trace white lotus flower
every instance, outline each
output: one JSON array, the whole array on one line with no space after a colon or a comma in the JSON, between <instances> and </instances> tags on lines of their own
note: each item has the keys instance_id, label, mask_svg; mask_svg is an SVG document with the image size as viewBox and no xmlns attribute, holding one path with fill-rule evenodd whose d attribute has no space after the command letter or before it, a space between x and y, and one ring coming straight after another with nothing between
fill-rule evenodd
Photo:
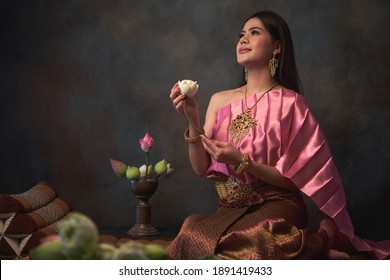
<instances>
[{"instance_id":1,"label":"white lotus flower","mask_svg":"<svg viewBox=\"0 0 390 280\"><path fill-rule=\"evenodd\" d=\"M181 80L183 81L178 81L178 83L181 93L189 97L191 97L195 96L198 91L199 87L199 86L196 81L188 80Z\"/></svg>"},{"instance_id":2,"label":"white lotus flower","mask_svg":"<svg viewBox=\"0 0 390 280\"><path fill-rule=\"evenodd\" d=\"M151 174L153 169L153 166L151 165L149 165L147 169L145 164L143 165L139 168L140 174L141 177L145 177L146 175L146 168L147 170L147 174L148 172L147 176L148 178Z\"/></svg>"},{"instance_id":3,"label":"white lotus flower","mask_svg":"<svg viewBox=\"0 0 390 280\"><path fill-rule=\"evenodd\" d=\"M170 163L167 163L167 170L165 174L167 177L171 175L170 174L174 171L174 168L172 168Z\"/></svg>"}]
</instances>

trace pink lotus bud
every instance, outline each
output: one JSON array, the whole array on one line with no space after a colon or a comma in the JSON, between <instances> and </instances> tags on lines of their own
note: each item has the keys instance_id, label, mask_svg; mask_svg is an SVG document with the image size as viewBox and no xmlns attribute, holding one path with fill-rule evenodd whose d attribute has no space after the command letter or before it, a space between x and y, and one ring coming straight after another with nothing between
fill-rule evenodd
<instances>
[{"instance_id":1,"label":"pink lotus bud","mask_svg":"<svg viewBox=\"0 0 390 280\"><path fill-rule=\"evenodd\" d=\"M139 142L140 146L143 151L147 152L152 148L155 143L154 139L148 134L150 133L146 133L144 137L145 138L140 139Z\"/></svg>"},{"instance_id":2,"label":"pink lotus bud","mask_svg":"<svg viewBox=\"0 0 390 280\"><path fill-rule=\"evenodd\" d=\"M44 243L49 242L56 240L60 240L60 238L61 238L59 234L53 234L55 235L50 235L45 237L40 240L40 243Z\"/></svg>"},{"instance_id":3,"label":"pink lotus bud","mask_svg":"<svg viewBox=\"0 0 390 280\"><path fill-rule=\"evenodd\" d=\"M120 177L124 177L126 175L127 165L119 161L112 159L110 159L111 164L112 168L117 176Z\"/></svg>"}]
</instances>

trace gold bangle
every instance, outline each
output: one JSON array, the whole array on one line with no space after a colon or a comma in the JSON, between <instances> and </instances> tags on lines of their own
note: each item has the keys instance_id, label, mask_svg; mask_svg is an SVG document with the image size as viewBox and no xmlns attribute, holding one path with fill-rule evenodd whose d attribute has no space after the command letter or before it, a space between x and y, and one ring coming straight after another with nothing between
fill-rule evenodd
<instances>
[{"instance_id":1,"label":"gold bangle","mask_svg":"<svg viewBox=\"0 0 390 280\"><path fill-rule=\"evenodd\" d=\"M193 137L189 137L189 129L188 127L185 131L184 136L185 141L188 143L196 143L201 141L201 139L200 135Z\"/></svg>"},{"instance_id":2,"label":"gold bangle","mask_svg":"<svg viewBox=\"0 0 390 280\"><path fill-rule=\"evenodd\" d=\"M248 154L244 154L243 157L242 161L239 166L234 168L234 171L236 175L240 175L242 173L248 168L251 161L251 160Z\"/></svg>"}]
</instances>

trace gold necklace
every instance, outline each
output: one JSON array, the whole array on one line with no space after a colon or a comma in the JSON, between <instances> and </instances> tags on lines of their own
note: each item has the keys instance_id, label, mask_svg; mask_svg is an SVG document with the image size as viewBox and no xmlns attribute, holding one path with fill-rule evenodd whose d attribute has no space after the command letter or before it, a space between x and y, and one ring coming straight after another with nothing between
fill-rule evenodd
<instances>
[{"instance_id":1,"label":"gold necklace","mask_svg":"<svg viewBox=\"0 0 390 280\"><path fill-rule=\"evenodd\" d=\"M266 91L260 96L252 107L248 108L247 103L247 86L244 93L245 99L245 110L240 114L233 120L231 122L228 129L228 132L230 136L236 144L248 134L250 129L255 126L257 125L257 119L253 118L251 115L251 111L257 104L265 94L272 90L272 89L278 85L277 81L271 88Z\"/></svg>"}]
</instances>

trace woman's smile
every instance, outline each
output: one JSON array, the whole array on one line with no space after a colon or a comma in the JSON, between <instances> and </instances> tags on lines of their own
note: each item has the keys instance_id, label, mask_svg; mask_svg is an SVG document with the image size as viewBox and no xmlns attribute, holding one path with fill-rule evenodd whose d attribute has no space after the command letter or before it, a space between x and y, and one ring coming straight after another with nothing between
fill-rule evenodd
<instances>
[{"instance_id":1,"label":"woman's smile","mask_svg":"<svg viewBox=\"0 0 390 280\"><path fill-rule=\"evenodd\" d=\"M241 54L246 53L252 50L249 48L245 48L247 47L243 48L239 48L239 53Z\"/></svg>"}]
</instances>

